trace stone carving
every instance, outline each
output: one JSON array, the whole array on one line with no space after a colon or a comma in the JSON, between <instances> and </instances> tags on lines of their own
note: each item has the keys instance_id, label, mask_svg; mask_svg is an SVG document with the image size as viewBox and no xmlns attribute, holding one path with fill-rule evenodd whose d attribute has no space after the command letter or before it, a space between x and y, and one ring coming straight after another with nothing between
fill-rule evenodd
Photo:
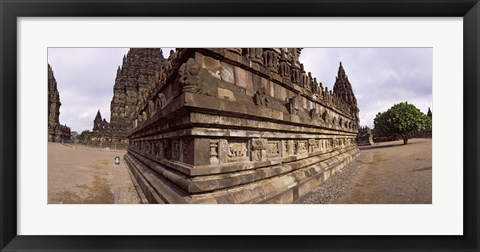
<instances>
[{"instance_id":1,"label":"stone carving","mask_svg":"<svg viewBox=\"0 0 480 252\"><path fill-rule=\"evenodd\" d=\"M262 89L256 92L253 99L254 99L255 104L261 106L268 107L270 102L271 102L271 98L270 96L265 89L266 88L262 88Z\"/></svg>"},{"instance_id":2,"label":"stone carving","mask_svg":"<svg viewBox=\"0 0 480 252\"><path fill-rule=\"evenodd\" d=\"M251 60L252 61L263 65L263 61L262 54L263 51L262 48L245 48L243 49L244 53L244 56Z\"/></svg>"},{"instance_id":3,"label":"stone carving","mask_svg":"<svg viewBox=\"0 0 480 252\"><path fill-rule=\"evenodd\" d=\"M156 110L154 102L151 99L148 103L148 115L149 113L150 117L154 117L153 116L156 112Z\"/></svg>"},{"instance_id":4,"label":"stone carving","mask_svg":"<svg viewBox=\"0 0 480 252\"><path fill-rule=\"evenodd\" d=\"M268 147L268 144L267 139L261 138L254 138L256 139L252 139L251 144L252 142L252 161L261 161L266 155L266 151Z\"/></svg>"},{"instance_id":5,"label":"stone carving","mask_svg":"<svg viewBox=\"0 0 480 252\"><path fill-rule=\"evenodd\" d=\"M280 156L280 142L276 141L274 142L268 142L267 152L267 156L270 157L276 157Z\"/></svg>"},{"instance_id":6,"label":"stone carving","mask_svg":"<svg viewBox=\"0 0 480 252\"><path fill-rule=\"evenodd\" d=\"M318 112L316 108L313 108L311 109L309 114L310 114L311 119L317 119L319 116Z\"/></svg>"},{"instance_id":7,"label":"stone carving","mask_svg":"<svg viewBox=\"0 0 480 252\"><path fill-rule=\"evenodd\" d=\"M272 49L274 48L264 48L263 55L264 62L264 66L268 68L269 70L274 72L278 72L278 57L277 53Z\"/></svg>"},{"instance_id":8,"label":"stone carving","mask_svg":"<svg viewBox=\"0 0 480 252\"><path fill-rule=\"evenodd\" d=\"M303 140L299 141L297 141L296 155L297 154L299 155L308 153L307 145L307 141Z\"/></svg>"},{"instance_id":9,"label":"stone carving","mask_svg":"<svg viewBox=\"0 0 480 252\"><path fill-rule=\"evenodd\" d=\"M281 55L279 63L279 72L281 76L285 78L290 79L291 75L291 70L290 66L286 57L286 52L283 48L281 51Z\"/></svg>"},{"instance_id":10,"label":"stone carving","mask_svg":"<svg viewBox=\"0 0 480 252\"><path fill-rule=\"evenodd\" d=\"M246 143L238 142L228 143L228 154L229 160L234 160L247 158L248 156L247 148Z\"/></svg>"},{"instance_id":11,"label":"stone carving","mask_svg":"<svg viewBox=\"0 0 480 252\"><path fill-rule=\"evenodd\" d=\"M291 80L294 84L301 85L302 81L301 71L297 65L296 61L293 59L292 58L291 64L292 68L291 66Z\"/></svg>"},{"instance_id":12,"label":"stone carving","mask_svg":"<svg viewBox=\"0 0 480 252\"><path fill-rule=\"evenodd\" d=\"M210 140L210 164L219 164L218 153L218 140Z\"/></svg>"},{"instance_id":13,"label":"stone carving","mask_svg":"<svg viewBox=\"0 0 480 252\"><path fill-rule=\"evenodd\" d=\"M179 70L179 81L182 85L182 91L187 92L196 93L198 94L202 92L200 70L200 66L196 60L192 58L189 58L186 63L182 64L182 65Z\"/></svg>"},{"instance_id":14,"label":"stone carving","mask_svg":"<svg viewBox=\"0 0 480 252\"><path fill-rule=\"evenodd\" d=\"M156 110L159 110L165 107L166 103L166 98L164 94L163 93L159 93L157 96L156 103Z\"/></svg>"},{"instance_id":15,"label":"stone carving","mask_svg":"<svg viewBox=\"0 0 480 252\"><path fill-rule=\"evenodd\" d=\"M298 113L299 107L298 101L296 96L290 98L287 104L287 107L290 114L295 115Z\"/></svg>"},{"instance_id":16,"label":"stone carving","mask_svg":"<svg viewBox=\"0 0 480 252\"><path fill-rule=\"evenodd\" d=\"M316 153L320 151L319 142L318 140L314 139L309 139L308 142L309 149L308 152L311 153Z\"/></svg>"},{"instance_id":17,"label":"stone carving","mask_svg":"<svg viewBox=\"0 0 480 252\"><path fill-rule=\"evenodd\" d=\"M268 142L267 144L267 139L261 138L254 138L256 139L252 139L252 149L255 150L266 150L267 148Z\"/></svg>"}]
</instances>

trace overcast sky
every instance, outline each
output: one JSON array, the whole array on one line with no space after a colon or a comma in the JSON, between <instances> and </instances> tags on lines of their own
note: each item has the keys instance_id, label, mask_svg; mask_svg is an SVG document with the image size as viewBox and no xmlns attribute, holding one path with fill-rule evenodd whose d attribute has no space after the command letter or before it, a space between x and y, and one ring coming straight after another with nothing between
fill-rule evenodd
<instances>
[{"instance_id":1,"label":"overcast sky","mask_svg":"<svg viewBox=\"0 0 480 252\"><path fill-rule=\"evenodd\" d=\"M393 105L397 103L406 101L413 104L425 114L432 105L432 57L433 52L432 48L304 48L300 60L304 65L305 69L331 90L341 61L354 91L360 111L360 124L373 127L373 119L378 112L385 111ZM117 68L121 65L123 56L128 52L128 48L48 48L48 60L53 70L61 100L60 115L60 124L66 124L74 131L80 132L86 129L92 130L94 117L99 108L103 117L110 121L110 104L112 97ZM170 48L163 48L163 55L168 58Z\"/></svg>"}]
</instances>

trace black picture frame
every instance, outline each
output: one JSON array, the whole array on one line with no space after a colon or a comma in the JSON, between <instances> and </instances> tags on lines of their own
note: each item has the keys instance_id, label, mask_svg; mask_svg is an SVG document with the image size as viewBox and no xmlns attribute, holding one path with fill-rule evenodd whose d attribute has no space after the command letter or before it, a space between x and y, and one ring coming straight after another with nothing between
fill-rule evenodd
<instances>
[{"instance_id":1,"label":"black picture frame","mask_svg":"<svg viewBox=\"0 0 480 252\"><path fill-rule=\"evenodd\" d=\"M84 1L80 0L68 1L34 0L20 1L0 0L1 31L0 92L0 162L1 166L0 173L0 251L98 251L158 251L245 251L370 251L374 250L387 251L479 251L479 175L478 171L479 135L479 55L480 5L477 0L422 0L412 1L390 0L338 0L262 1L180 0L154 1L146 0L137 2L133 0L113 1ZM464 168L464 235L460 236L23 236L17 235L17 109L17 17L59 17L61 16L75 17L174 16L186 17L191 16L264 16L268 17L277 16L301 17L308 16L363 17L367 16L374 17L392 16L405 17L463 17L464 55L463 114ZM446 137L457 137L456 133Z\"/></svg>"}]
</instances>

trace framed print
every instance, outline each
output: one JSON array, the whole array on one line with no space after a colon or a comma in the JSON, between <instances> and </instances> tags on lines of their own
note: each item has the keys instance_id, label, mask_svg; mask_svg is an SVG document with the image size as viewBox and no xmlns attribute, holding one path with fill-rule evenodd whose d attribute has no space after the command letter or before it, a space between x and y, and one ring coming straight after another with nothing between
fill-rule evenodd
<instances>
[{"instance_id":1,"label":"framed print","mask_svg":"<svg viewBox=\"0 0 480 252\"><path fill-rule=\"evenodd\" d=\"M444 249L455 251L479 251L478 202L478 121L479 1L365 1L335 2L318 0L293 2L278 1L256 2L191 1L102 2L74 1L52 2L2 2L1 91L1 226L0 247L2 251L85 250L167 250L188 251L345 250L430 251ZM391 171L377 167L377 173L390 174L375 182L397 190L398 201L392 200L392 191L378 190L375 202L360 186L372 184L371 180L360 181L353 197L318 205L312 189L343 176L349 182L347 165L358 156L360 140L371 146L371 140L379 141L393 126L382 128L381 124L407 116L395 116L395 111L408 108L419 112L416 133L431 138L420 140L395 132L398 141L415 147L416 158L392 160L379 152L379 146L400 156L400 150L383 143L361 149L364 153L370 151L372 160L362 159L356 161L359 166L375 161L390 165ZM419 109L412 109L409 103L383 105L380 97L401 93L410 98L424 101ZM334 73L324 88L307 62L329 58L315 67ZM85 164L81 155L73 157L73 151L98 154L93 165ZM97 110L98 97L106 85L109 96L107 105ZM72 99L89 111L63 112ZM90 77L101 79L99 72L109 72L110 78L97 85ZM69 113L85 120L82 126L64 118ZM402 176L428 179L411 186ZM362 121L370 121L376 135L361 126ZM154 83L127 89L133 77L137 83ZM409 83L409 90L398 88L399 79ZM100 63L112 61L112 69L102 70ZM358 87L354 83L381 74ZM403 72L390 71L388 65L402 68ZM72 72L69 80L63 73L69 66ZM130 190L117 185L128 180ZM339 194L332 185L324 191ZM370 112L366 99L377 109ZM48 76L48 92L42 85ZM69 85L77 89L65 90L62 85ZM111 109L110 122L104 119ZM162 205L137 203L174 203ZM258 118L270 118L267 124ZM402 189L412 189L404 196ZM89 93L80 92L88 87Z\"/></svg>"}]
</instances>

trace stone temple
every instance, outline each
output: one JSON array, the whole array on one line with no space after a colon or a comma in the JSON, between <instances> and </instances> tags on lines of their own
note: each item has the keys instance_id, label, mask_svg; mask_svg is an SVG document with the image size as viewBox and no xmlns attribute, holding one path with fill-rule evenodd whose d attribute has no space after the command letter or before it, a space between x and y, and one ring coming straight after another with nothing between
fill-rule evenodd
<instances>
[{"instance_id":1,"label":"stone temple","mask_svg":"<svg viewBox=\"0 0 480 252\"><path fill-rule=\"evenodd\" d=\"M123 59L122 65L118 67L113 92L110 111L111 112L110 123L101 118L100 111L98 111L93 123L93 131L86 135L83 143L92 146L103 147L120 148L127 149L128 141L127 135L132 129L132 122L136 115L137 104L143 93L146 92L147 88L157 82L160 70L165 60L161 48L132 48Z\"/></svg>"},{"instance_id":2,"label":"stone temple","mask_svg":"<svg viewBox=\"0 0 480 252\"><path fill-rule=\"evenodd\" d=\"M57 87L57 83L54 76L53 71L50 65L48 63L48 142L71 142L71 132L70 128L65 125L61 125L59 121L60 109L61 104L60 100L60 96Z\"/></svg>"},{"instance_id":3,"label":"stone temple","mask_svg":"<svg viewBox=\"0 0 480 252\"><path fill-rule=\"evenodd\" d=\"M350 83L342 65L340 65L332 92L309 73L306 73L299 59L302 48L182 48L176 50L162 65L155 80L135 101L119 98L118 103L125 104L125 110L119 110L116 116L130 117L131 106L138 103L128 139L130 144L125 158L143 195L152 203L219 203L223 204L244 203L290 203L299 201L315 189L323 182L353 160L359 153L355 140L359 127L359 109Z\"/></svg>"}]
</instances>

